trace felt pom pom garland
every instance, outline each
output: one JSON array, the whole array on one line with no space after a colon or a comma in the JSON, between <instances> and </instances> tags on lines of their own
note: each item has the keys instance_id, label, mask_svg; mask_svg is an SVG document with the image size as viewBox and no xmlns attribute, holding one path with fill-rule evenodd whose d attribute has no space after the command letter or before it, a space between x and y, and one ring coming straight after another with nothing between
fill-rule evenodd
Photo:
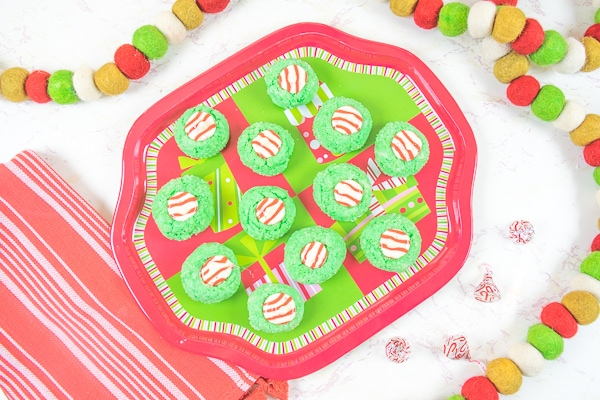
<instances>
[{"instance_id":1,"label":"felt pom pom garland","mask_svg":"<svg viewBox=\"0 0 600 400\"><path fill-rule=\"evenodd\" d=\"M484 57L494 63L494 74L499 81L508 85L506 95L513 104L520 106L530 106L533 114L540 119L552 123L556 128L569 133L574 144L583 147L584 160L594 168L594 180L600 186L600 116L586 113L581 105L565 98L564 93L556 86L544 85L527 73L531 62L541 66L553 65L562 72L592 71L600 67L600 9L596 13L593 25L588 29L581 41L572 38L564 39L557 31L544 31L537 21L526 17L516 6L517 0L486 0L477 2L469 9L463 4L451 2L444 5L438 0L390 0L390 8L394 14L404 17L413 16L415 24L425 29L439 28L443 35L453 37L468 31L475 38L482 39ZM499 394L513 394L519 390L523 376L536 376L543 368L545 360L555 360L564 351L564 340L575 336L578 326L593 323L600 314L600 233L593 241L590 253L581 264L579 274L571 281L571 289L560 302L550 303L543 308L540 318L541 322L530 327L526 341L514 344L506 358L494 359L487 364L484 376L476 376L469 379L462 386L461 395L452 395L449 400L486 400L499 399ZM594 7L600 8L600 0L594 0ZM600 206L600 190L597 197Z\"/></svg>"},{"instance_id":2,"label":"felt pom pom garland","mask_svg":"<svg viewBox=\"0 0 600 400\"><path fill-rule=\"evenodd\" d=\"M130 81L140 79L146 75L150 69L152 61L160 59L166 54L169 44L181 43L185 39L186 31L198 28L204 19L204 13L218 13L227 7L229 0L176 0L170 11L161 12L156 16L153 24L142 26L134 32L131 44L124 44L116 50L113 62L108 62L95 71L89 67L74 71L60 70L51 74L45 71L37 70L30 73L24 68L14 67L0 73L0 92L8 101L21 102L29 99L38 103L53 101L58 104L72 104L82 101L90 101L98 99L103 95L110 96L121 94L128 89Z\"/></svg>"}]
</instances>

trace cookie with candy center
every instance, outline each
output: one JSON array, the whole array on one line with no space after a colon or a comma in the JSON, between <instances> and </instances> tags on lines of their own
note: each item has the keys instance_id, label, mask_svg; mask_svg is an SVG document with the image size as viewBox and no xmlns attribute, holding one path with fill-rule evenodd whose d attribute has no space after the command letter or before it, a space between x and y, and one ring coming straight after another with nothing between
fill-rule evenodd
<instances>
[{"instance_id":1,"label":"cookie with candy center","mask_svg":"<svg viewBox=\"0 0 600 400\"><path fill-rule=\"evenodd\" d=\"M265 73L264 80L267 87L267 94L275 105L284 109L291 109L311 102L315 97L319 88L319 81L316 74L310 65L303 60L291 58L292 59L280 59L275 61Z\"/></svg>"},{"instance_id":2,"label":"cookie with candy center","mask_svg":"<svg viewBox=\"0 0 600 400\"><path fill-rule=\"evenodd\" d=\"M190 193L181 191L183 192L178 192L169 198L167 203L168 213L170 217L177 221L185 221L192 217L197 212L198 208L198 201L196 197Z\"/></svg>"},{"instance_id":3,"label":"cookie with candy center","mask_svg":"<svg viewBox=\"0 0 600 400\"><path fill-rule=\"evenodd\" d=\"M286 91L295 94L299 93L305 86L307 82L308 78L308 74L304 68L297 64L293 64L285 67L280 73L278 77L278 83L281 88Z\"/></svg>"},{"instance_id":4,"label":"cookie with candy center","mask_svg":"<svg viewBox=\"0 0 600 400\"><path fill-rule=\"evenodd\" d=\"M278 292L280 293L275 293L266 298L263 304L263 313L267 321L277 325L281 325L289 323L294 319L296 311L295 303L292 297L286 293Z\"/></svg>"},{"instance_id":5,"label":"cookie with candy center","mask_svg":"<svg viewBox=\"0 0 600 400\"><path fill-rule=\"evenodd\" d=\"M350 179L339 181L339 183L334 187L334 197L336 202L343 206L348 207L354 207L358 205L361 201L363 196L363 190L361 185L357 182Z\"/></svg>"},{"instance_id":6,"label":"cookie with candy center","mask_svg":"<svg viewBox=\"0 0 600 400\"><path fill-rule=\"evenodd\" d=\"M418 154L422 148L423 144L422 140L412 131L408 130L401 130L393 136L392 143L392 150L396 156L400 159L404 161L410 161L414 159Z\"/></svg>"},{"instance_id":7,"label":"cookie with candy center","mask_svg":"<svg viewBox=\"0 0 600 400\"><path fill-rule=\"evenodd\" d=\"M399 229L392 228L383 232L380 239L380 245L383 255L391 259L397 259L407 254L410 248L410 238L407 233Z\"/></svg>"},{"instance_id":8,"label":"cookie with candy center","mask_svg":"<svg viewBox=\"0 0 600 400\"><path fill-rule=\"evenodd\" d=\"M265 176L274 176L284 172L287 168L295 147L295 143L294 139L288 130L277 124L266 122L256 122L244 129L237 141L237 148L238 154L242 163L256 173Z\"/></svg>"},{"instance_id":9,"label":"cookie with candy center","mask_svg":"<svg viewBox=\"0 0 600 400\"><path fill-rule=\"evenodd\" d=\"M259 286L249 295L247 304L249 321L252 328L258 330L270 333L286 332L292 330L298 326L302 320L304 313L304 301L298 291L292 287L284 284L267 283Z\"/></svg>"},{"instance_id":10,"label":"cookie with candy center","mask_svg":"<svg viewBox=\"0 0 600 400\"><path fill-rule=\"evenodd\" d=\"M331 120L332 126L335 130L343 134L348 135L354 134L360 130L362 126L363 122L363 118L360 112L355 108L351 106L347 105L341 107L334 111L333 115Z\"/></svg>"},{"instance_id":11,"label":"cookie with candy center","mask_svg":"<svg viewBox=\"0 0 600 400\"><path fill-rule=\"evenodd\" d=\"M212 286L216 286L224 282L232 273L234 265L226 256L220 255L216 255L209 258L202 266L200 272L200 277L205 284Z\"/></svg>"},{"instance_id":12,"label":"cookie with candy center","mask_svg":"<svg viewBox=\"0 0 600 400\"><path fill-rule=\"evenodd\" d=\"M197 111L192 114L187 120L185 127L185 132L189 138L195 141L203 141L208 139L214 135L216 131L216 125L213 117L209 113L202 111Z\"/></svg>"},{"instance_id":13,"label":"cookie with candy center","mask_svg":"<svg viewBox=\"0 0 600 400\"><path fill-rule=\"evenodd\" d=\"M286 190L276 186L255 186L244 193L241 198L238 209L240 223L245 232L253 238L257 240L273 240L278 239L285 235L290 229L296 217L296 207L294 202Z\"/></svg>"},{"instance_id":14,"label":"cookie with candy center","mask_svg":"<svg viewBox=\"0 0 600 400\"><path fill-rule=\"evenodd\" d=\"M281 147L282 142L280 137L277 133L272 130L264 130L259 133L251 142L252 147L259 157L266 159L275 156L279 151Z\"/></svg>"},{"instance_id":15,"label":"cookie with candy center","mask_svg":"<svg viewBox=\"0 0 600 400\"><path fill-rule=\"evenodd\" d=\"M376 163L380 168L382 172L388 175L398 177L405 177L416 174L425 166L429 159L430 151L429 144L426 137L414 126L408 122L400 121L394 121L388 123L377 133L374 150Z\"/></svg>"},{"instance_id":16,"label":"cookie with candy center","mask_svg":"<svg viewBox=\"0 0 600 400\"><path fill-rule=\"evenodd\" d=\"M228 121L222 113L211 107L202 104L188 109L177 119L174 128L173 135L178 146L187 156L198 159L209 158L219 153L224 149L228 142L230 137L230 130Z\"/></svg>"},{"instance_id":17,"label":"cookie with candy center","mask_svg":"<svg viewBox=\"0 0 600 400\"><path fill-rule=\"evenodd\" d=\"M317 241L313 241L304 246L301 252L301 259L303 264L309 268L314 269L321 268L325 263L328 254L327 249L323 243Z\"/></svg>"},{"instance_id":18,"label":"cookie with candy center","mask_svg":"<svg viewBox=\"0 0 600 400\"><path fill-rule=\"evenodd\" d=\"M285 206L282 200L275 198L264 198L258 205L256 209L256 216L258 220L262 223L266 225L273 225L278 223L284 219L285 213Z\"/></svg>"}]
</instances>

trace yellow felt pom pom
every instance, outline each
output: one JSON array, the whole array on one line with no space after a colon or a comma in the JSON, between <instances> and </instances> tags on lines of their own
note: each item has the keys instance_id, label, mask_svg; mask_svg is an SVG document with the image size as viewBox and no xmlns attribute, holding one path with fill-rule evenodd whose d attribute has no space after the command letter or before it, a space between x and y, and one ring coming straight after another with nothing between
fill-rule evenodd
<instances>
[{"instance_id":1,"label":"yellow felt pom pom","mask_svg":"<svg viewBox=\"0 0 600 400\"><path fill-rule=\"evenodd\" d=\"M0 77L0 90L7 99L14 102L20 102L25 100L28 98L25 87L25 83L29 75L28 71L23 68L16 67L5 70Z\"/></svg>"},{"instance_id":2,"label":"yellow felt pom pom","mask_svg":"<svg viewBox=\"0 0 600 400\"><path fill-rule=\"evenodd\" d=\"M487 366L486 373L487 378L493 383L499 393L506 395L514 394L520 389L522 382L522 374L517 365L512 360L505 358L498 358L498 359L491 360Z\"/></svg>"},{"instance_id":3,"label":"yellow felt pom pom","mask_svg":"<svg viewBox=\"0 0 600 400\"><path fill-rule=\"evenodd\" d=\"M198 28L201 24L203 20L204 16L202 12L198 6L195 0L176 0L172 7L172 11L175 16L181 21L187 30L192 30Z\"/></svg>"},{"instance_id":4,"label":"yellow felt pom pom","mask_svg":"<svg viewBox=\"0 0 600 400\"><path fill-rule=\"evenodd\" d=\"M582 41L585 48L586 58L585 63L581 69L581 71L586 72L590 72L595 70L600 67L600 42L592 37L583 37Z\"/></svg>"},{"instance_id":5,"label":"yellow felt pom pom","mask_svg":"<svg viewBox=\"0 0 600 400\"><path fill-rule=\"evenodd\" d=\"M570 132L570 137L573 143L578 146L586 146L591 143L600 138L600 116L596 114L587 114L584 120L580 126Z\"/></svg>"},{"instance_id":6,"label":"yellow felt pom pom","mask_svg":"<svg viewBox=\"0 0 600 400\"><path fill-rule=\"evenodd\" d=\"M515 79L526 74L530 67L529 59L525 56L515 52L511 52L500 59L494 64L494 74L500 82L507 84L511 82Z\"/></svg>"},{"instance_id":7,"label":"yellow felt pom pom","mask_svg":"<svg viewBox=\"0 0 600 400\"><path fill-rule=\"evenodd\" d=\"M415 8L419 0L390 0L390 8L393 13L398 16L403 17L408 17L413 14Z\"/></svg>"},{"instance_id":8,"label":"yellow felt pom pom","mask_svg":"<svg viewBox=\"0 0 600 400\"><path fill-rule=\"evenodd\" d=\"M526 23L526 15L519 9L512 6L501 6L497 12L492 31L492 37L497 41L501 43L509 43L515 41L523 31Z\"/></svg>"},{"instance_id":9,"label":"yellow felt pom pom","mask_svg":"<svg viewBox=\"0 0 600 400\"><path fill-rule=\"evenodd\" d=\"M578 291L580 290L567 293L562 299L562 303L573 316L579 325L587 325L595 321L598 317L600 313L600 304L596 298L592 293L585 291Z\"/></svg>"},{"instance_id":10,"label":"yellow felt pom pom","mask_svg":"<svg viewBox=\"0 0 600 400\"><path fill-rule=\"evenodd\" d=\"M105 64L96 71L94 75L94 82L99 90L106 95L117 95L127 91L129 84L129 80L119 69L115 63L110 62L110 63Z\"/></svg>"}]
</instances>

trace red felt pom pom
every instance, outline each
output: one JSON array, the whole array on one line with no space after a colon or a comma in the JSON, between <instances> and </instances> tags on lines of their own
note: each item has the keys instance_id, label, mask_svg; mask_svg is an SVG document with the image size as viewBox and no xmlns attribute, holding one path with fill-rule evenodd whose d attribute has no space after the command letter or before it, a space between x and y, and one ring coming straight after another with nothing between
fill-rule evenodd
<instances>
[{"instance_id":1,"label":"red felt pom pom","mask_svg":"<svg viewBox=\"0 0 600 400\"><path fill-rule=\"evenodd\" d=\"M600 166L600 140L597 140L585 146L583 153L585 161L591 166L595 167Z\"/></svg>"},{"instance_id":2,"label":"red felt pom pom","mask_svg":"<svg viewBox=\"0 0 600 400\"><path fill-rule=\"evenodd\" d=\"M419 0L415 8L413 16L416 25L424 29L434 29L437 25L440 11L443 6L443 0Z\"/></svg>"},{"instance_id":3,"label":"red felt pom pom","mask_svg":"<svg viewBox=\"0 0 600 400\"><path fill-rule=\"evenodd\" d=\"M117 49L114 56L114 62L122 73L129 79L133 80L142 78L150 69L150 62L143 53L130 44L124 44Z\"/></svg>"},{"instance_id":4,"label":"red felt pom pom","mask_svg":"<svg viewBox=\"0 0 600 400\"><path fill-rule=\"evenodd\" d=\"M591 246L591 252L600 251L600 234L598 234L594 239Z\"/></svg>"},{"instance_id":5,"label":"red felt pom pom","mask_svg":"<svg viewBox=\"0 0 600 400\"><path fill-rule=\"evenodd\" d=\"M540 82L535 78L528 75L524 75L510 82L507 88L507 98L514 104L518 106L525 106L529 105L533 102L540 90Z\"/></svg>"},{"instance_id":6,"label":"red felt pom pom","mask_svg":"<svg viewBox=\"0 0 600 400\"><path fill-rule=\"evenodd\" d=\"M518 1L519 0L492 0L495 4L499 6L502 5L516 6Z\"/></svg>"},{"instance_id":7,"label":"red felt pom pom","mask_svg":"<svg viewBox=\"0 0 600 400\"><path fill-rule=\"evenodd\" d=\"M204 13L217 13L223 11L227 6L230 0L196 0L199 7Z\"/></svg>"},{"instance_id":8,"label":"red felt pom pom","mask_svg":"<svg viewBox=\"0 0 600 400\"><path fill-rule=\"evenodd\" d=\"M512 43L512 49L519 54L528 55L533 53L539 49L544 42L545 34L543 28L538 21L532 18L527 18L525 26L519 37Z\"/></svg>"},{"instance_id":9,"label":"red felt pom pom","mask_svg":"<svg viewBox=\"0 0 600 400\"><path fill-rule=\"evenodd\" d=\"M50 74L45 71L37 70L30 73L25 83L25 90L28 97L32 100L38 103L46 103L52 100L51 99L47 92L48 80Z\"/></svg>"},{"instance_id":10,"label":"red felt pom pom","mask_svg":"<svg viewBox=\"0 0 600 400\"><path fill-rule=\"evenodd\" d=\"M499 396L494 385L484 376L477 376L469 379L465 382L462 388L461 392L462 396L469 400L498 400Z\"/></svg>"},{"instance_id":11,"label":"red felt pom pom","mask_svg":"<svg viewBox=\"0 0 600 400\"><path fill-rule=\"evenodd\" d=\"M561 303L553 302L544 307L541 314L541 319L542 323L551 328L561 336L564 338L571 338L577 333L578 327L577 322L569 311Z\"/></svg>"},{"instance_id":12,"label":"red felt pom pom","mask_svg":"<svg viewBox=\"0 0 600 400\"><path fill-rule=\"evenodd\" d=\"M589 27L586 31L584 35L586 37L592 37L599 41L600 41L600 22Z\"/></svg>"}]
</instances>

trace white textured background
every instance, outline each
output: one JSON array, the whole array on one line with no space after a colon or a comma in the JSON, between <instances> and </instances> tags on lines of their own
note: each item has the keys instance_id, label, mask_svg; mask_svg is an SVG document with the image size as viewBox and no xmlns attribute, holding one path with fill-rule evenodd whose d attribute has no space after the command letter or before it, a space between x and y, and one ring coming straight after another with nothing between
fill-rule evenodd
<instances>
[{"instance_id":1,"label":"white textured background","mask_svg":"<svg viewBox=\"0 0 600 400\"><path fill-rule=\"evenodd\" d=\"M224 13L207 16L201 28L189 33L185 43L171 47L165 57L154 63L150 73L120 96L68 106L28 103L14 104L0 98L0 163L26 148L36 151L110 222L120 186L122 149L129 127L147 108L179 86L272 31L297 22L322 22L362 38L388 43L409 50L426 63L446 86L468 118L478 143L478 163L473 198L474 236L469 259L457 276L437 294L334 363L307 377L290 381L290 399L444 399L460 391L461 384L471 376L481 374L473 363L446 359L440 351L447 336L462 333L468 337L473 358L486 362L506 354L511 344L525 339L528 326L538 322L543 305L560 299L597 231L598 209L594 199L596 187L591 176L593 169L584 163L581 150L570 143L568 135L535 118L528 109L511 105L505 98L505 86L494 79L491 66L481 59L480 42L466 35L449 40L436 29L427 32L415 26L412 19L393 16L386 1L368 0L233 0ZM96 68L111 60L117 47L130 41L135 28L150 22L156 13L171 9L171 0L78 0L9 2L0 0L0 70L15 66L50 71L88 66ZM600 399L600 375L598 371L600 322L582 328L574 338L565 341L565 353L557 360L549 362L538 377L525 379L521 390L511 399ZM554 29L566 36L580 37L593 21L594 11L590 0L562 1L520 0L520 6L527 16L537 18L545 29ZM567 97L583 104L589 112L600 113L600 71L567 75L533 66L532 72L544 83L554 83L564 90ZM484 262L491 266L504 299L497 303L485 304L475 301L471 293L482 277ZM411 358L404 364L394 364L385 358L384 345L391 336L404 336L412 346ZM507 227L514 219L528 219L537 230L533 242L519 247L507 239Z\"/></svg>"}]
</instances>

